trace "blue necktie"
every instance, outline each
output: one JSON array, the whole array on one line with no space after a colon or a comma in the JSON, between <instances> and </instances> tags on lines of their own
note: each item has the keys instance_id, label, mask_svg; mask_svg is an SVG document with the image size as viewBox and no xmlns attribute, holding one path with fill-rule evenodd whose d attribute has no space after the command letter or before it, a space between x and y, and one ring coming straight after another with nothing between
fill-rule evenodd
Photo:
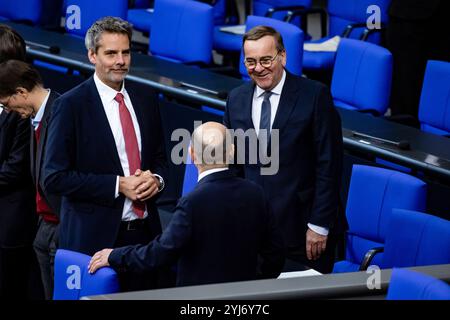
<instances>
[{"instance_id":1,"label":"blue necktie","mask_svg":"<svg viewBox=\"0 0 450 320\"><path fill-rule=\"evenodd\" d=\"M258 137L260 141L260 146L265 153L267 152L267 148L270 135L271 110L270 97L272 93L271 91L267 91L263 93L264 97L261 108L261 113L259 131Z\"/></svg>"}]
</instances>

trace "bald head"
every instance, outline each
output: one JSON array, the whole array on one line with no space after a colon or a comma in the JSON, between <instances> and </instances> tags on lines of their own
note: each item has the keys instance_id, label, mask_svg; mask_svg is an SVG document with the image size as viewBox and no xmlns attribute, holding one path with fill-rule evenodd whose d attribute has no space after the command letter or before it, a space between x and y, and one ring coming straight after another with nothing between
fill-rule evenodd
<instances>
[{"instance_id":1,"label":"bald head","mask_svg":"<svg viewBox=\"0 0 450 320\"><path fill-rule=\"evenodd\" d=\"M219 123L215 122L208 122L196 128L192 136L191 151L191 156L197 166L207 169L223 167L227 167L230 159L232 158L234 150L232 143L231 137L226 128L226 127Z\"/></svg>"}]
</instances>

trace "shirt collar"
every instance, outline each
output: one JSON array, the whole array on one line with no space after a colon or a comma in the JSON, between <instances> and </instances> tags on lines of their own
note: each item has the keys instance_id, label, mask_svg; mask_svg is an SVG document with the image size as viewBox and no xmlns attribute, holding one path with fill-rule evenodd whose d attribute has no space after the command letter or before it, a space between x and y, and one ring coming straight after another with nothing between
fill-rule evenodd
<instances>
[{"instance_id":1,"label":"shirt collar","mask_svg":"<svg viewBox=\"0 0 450 320\"><path fill-rule=\"evenodd\" d=\"M122 93L125 98L126 94L125 85L124 81L120 91L117 91L110 87L100 80L100 79L95 72L94 77L94 81L98 91L101 97L102 97L108 101L110 101L114 100L118 92Z\"/></svg>"},{"instance_id":2,"label":"shirt collar","mask_svg":"<svg viewBox=\"0 0 450 320\"><path fill-rule=\"evenodd\" d=\"M198 182L202 179L211 174L228 170L227 166L226 168L216 168L207 170L199 174L197 182L198 180Z\"/></svg>"},{"instance_id":3,"label":"shirt collar","mask_svg":"<svg viewBox=\"0 0 450 320\"><path fill-rule=\"evenodd\" d=\"M283 68L283 72L282 77L279 83L271 90L272 94L274 94L281 95L282 89L284 85L286 77L286 72ZM261 97L265 92L266 90L263 89L258 86L256 86L256 95L257 97Z\"/></svg>"},{"instance_id":4,"label":"shirt collar","mask_svg":"<svg viewBox=\"0 0 450 320\"><path fill-rule=\"evenodd\" d=\"M35 128L38 126L42 119L45 111L45 108L49 98L51 90L50 89L46 89L48 92L39 109L34 118L31 118L31 123Z\"/></svg>"}]
</instances>

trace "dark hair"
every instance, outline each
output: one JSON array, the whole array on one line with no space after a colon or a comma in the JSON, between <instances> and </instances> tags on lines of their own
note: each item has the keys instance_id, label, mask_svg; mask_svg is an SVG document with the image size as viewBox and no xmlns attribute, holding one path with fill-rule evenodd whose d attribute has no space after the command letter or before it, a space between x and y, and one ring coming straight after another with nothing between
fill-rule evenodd
<instances>
[{"instance_id":1,"label":"dark hair","mask_svg":"<svg viewBox=\"0 0 450 320\"><path fill-rule=\"evenodd\" d=\"M18 60L25 61L26 55L26 47L24 39L15 30L8 26L0 23L0 63L7 60L13 59Z\"/></svg>"},{"instance_id":2,"label":"dark hair","mask_svg":"<svg viewBox=\"0 0 450 320\"><path fill-rule=\"evenodd\" d=\"M267 26L256 26L245 33L243 39L243 46L246 40L258 40L265 36L271 36L274 38L276 45L276 49L280 52L285 50L283 40L281 35L278 31L271 27Z\"/></svg>"},{"instance_id":3,"label":"dark hair","mask_svg":"<svg viewBox=\"0 0 450 320\"><path fill-rule=\"evenodd\" d=\"M97 52L99 45L100 38L103 33L118 33L127 35L131 45L132 33L132 25L128 22L118 17L107 16L100 19L94 22L87 32L85 38L85 45L87 50L92 50L95 52Z\"/></svg>"},{"instance_id":4,"label":"dark hair","mask_svg":"<svg viewBox=\"0 0 450 320\"><path fill-rule=\"evenodd\" d=\"M13 95L18 87L22 87L28 90L28 91L32 91L36 86L41 85L42 87L42 80L39 74L36 69L29 64L25 62L17 60L10 60L0 63L0 97L4 97L8 96Z\"/></svg>"}]
</instances>

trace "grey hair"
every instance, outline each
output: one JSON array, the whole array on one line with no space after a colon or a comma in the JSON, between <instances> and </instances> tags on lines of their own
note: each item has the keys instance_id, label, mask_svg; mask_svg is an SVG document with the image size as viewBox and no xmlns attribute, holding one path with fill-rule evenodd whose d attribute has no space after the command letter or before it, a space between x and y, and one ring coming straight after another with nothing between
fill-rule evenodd
<instances>
[{"instance_id":1,"label":"grey hair","mask_svg":"<svg viewBox=\"0 0 450 320\"><path fill-rule=\"evenodd\" d=\"M99 45L100 38L103 33L118 33L127 35L131 45L132 31L132 25L128 22L118 17L107 16L100 19L93 23L91 27L88 30L85 37L85 45L87 50L92 50L95 52L97 52Z\"/></svg>"},{"instance_id":2,"label":"grey hair","mask_svg":"<svg viewBox=\"0 0 450 320\"><path fill-rule=\"evenodd\" d=\"M232 157L232 138L228 129L222 131L220 128L206 128L207 132L204 132L204 126L200 126L195 129L192 136L192 147L196 156L197 164L204 166L218 166L229 164Z\"/></svg>"}]
</instances>

